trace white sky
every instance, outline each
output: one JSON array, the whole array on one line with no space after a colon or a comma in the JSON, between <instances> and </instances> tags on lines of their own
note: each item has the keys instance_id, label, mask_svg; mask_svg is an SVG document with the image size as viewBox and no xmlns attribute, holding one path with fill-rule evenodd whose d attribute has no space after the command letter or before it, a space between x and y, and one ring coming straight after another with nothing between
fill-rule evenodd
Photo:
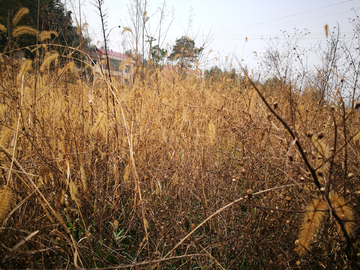
<instances>
[{"instance_id":1,"label":"white sky","mask_svg":"<svg viewBox=\"0 0 360 270\"><path fill-rule=\"evenodd\" d=\"M209 59L213 59L212 65L226 66L225 56L236 55L238 59L244 59L244 63L254 70L258 60L254 51L260 56L265 50L268 45L267 41L271 38L279 37L283 41L285 40L282 31L287 31L292 37L295 27L299 32L308 29L310 33L299 41L300 46L313 49L317 43L326 39L324 26L328 25L330 30L339 23L341 31L348 39L352 37L352 26L349 22L349 18L353 19L360 14L360 0L304 0L300 1L286 0L172 0L166 0L166 4L168 11L174 10L174 20L165 41L163 47L170 49L176 40L186 34L191 38L195 38L195 46L202 46L202 41L210 32L214 39L205 49ZM121 28L115 27L119 25L123 27L129 26L128 6L131 0L104 0L104 5L107 15L107 25L108 30L112 29L110 35L110 49L117 52L124 52L122 42L125 37L121 35ZM94 43L102 41L101 22L94 5L94 0L77 0L81 3L82 13L82 21L86 20L88 24L88 32ZM158 25L158 17L155 13L164 0L147 0L150 31L150 35L157 37L155 31ZM73 16L79 18L78 7L79 2L75 3L76 0L63 0L67 9L75 9ZM191 30L187 32L190 12L194 15ZM161 27L166 28L170 24L171 14ZM311 65L317 62L316 55L312 54L310 61ZM214 51L209 54L210 49ZM157 44L156 40L153 45Z\"/></svg>"}]
</instances>

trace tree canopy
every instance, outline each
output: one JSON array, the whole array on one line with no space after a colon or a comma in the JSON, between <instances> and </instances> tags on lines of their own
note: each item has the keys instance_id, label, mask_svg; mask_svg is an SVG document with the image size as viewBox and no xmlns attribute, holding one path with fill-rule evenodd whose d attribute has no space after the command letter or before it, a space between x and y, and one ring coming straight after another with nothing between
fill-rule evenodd
<instances>
[{"instance_id":1,"label":"tree canopy","mask_svg":"<svg viewBox=\"0 0 360 270\"><path fill-rule=\"evenodd\" d=\"M73 24L71 16L71 12L66 10L63 4L58 0L41 0L39 10L39 29L37 29L38 9L38 1L34 0L18 0L14 1L8 0L0 0L0 23L7 31L0 33L0 50L2 53L10 40L11 42L11 34L16 26L27 26L40 31L52 31L51 38L51 43L66 46L78 46L80 41L80 36ZM15 41L15 48L20 48L36 44L36 36L27 34L19 36ZM27 8L30 12L25 15L14 25L13 21L14 17L21 8Z\"/></svg>"},{"instance_id":2,"label":"tree canopy","mask_svg":"<svg viewBox=\"0 0 360 270\"><path fill-rule=\"evenodd\" d=\"M230 71L226 70L223 71L222 69L217 66L213 66L210 70L205 70L204 72L205 78L209 79L218 80L223 79L223 77L227 77L229 79L233 80L236 78L237 74L235 69L233 67Z\"/></svg>"},{"instance_id":3,"label":"tree canopy","mask_svg":"<svg viewBox=\"0 0 360 270\"><path fill-rule=\"evenodd\" d=\"M173 61L178 61L179 66L182 68L186 68L191 67L191 66L199 57L204 48L203 47L197 48L195 45L195 41L186 36L182 36L181 38L176 40L175 44L173 47L172 53L169 55L169 59Z\"/></svg>"},{"instance_id":4,"label":"tree canopy","mask_svg":"<svg viewBox=\"0 0 360 270\"><path fill-rule=\"evenodd\" d=\"M162 61L163 61L167 54L167 50L159 48L159 47L160 46L156 45L151 48L151 56L153 61L157 64L158 64Z\"/></svg>"}]
</instances>

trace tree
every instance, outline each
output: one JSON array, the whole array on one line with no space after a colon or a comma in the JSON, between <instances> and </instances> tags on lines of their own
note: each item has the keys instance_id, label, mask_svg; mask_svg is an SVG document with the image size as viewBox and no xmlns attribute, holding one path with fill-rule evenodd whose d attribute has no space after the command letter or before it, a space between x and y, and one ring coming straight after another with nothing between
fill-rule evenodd
<instances>
[{"instance_id":1,"label":"tree","mask_svg":"<svg viewBox=\"0 0 360 270\"><path fill-rule=\"evenodd\" d=\"M235 68L232 68L229 72L228 70L224 70L224 71L216 65L216 66L211 67L211 69L209 70L205 70L204 74L206 79L211 79L215 81L217 80L221 80L225 77L229 80L233 82L236 78L237 76Z\"/></svg>"},{"instance_id":2,"label":"tree","mask_svg":"<svg viewBox=\"0 0 360 270\"><path fill-rule=\"evenodd\" d=\"M25 35L30 36L34 36L38 35L38 31L35 29L31 27L25 26L17 26L17 25L26 14L30 11L26 8L21 8L14 16L10 23L9 21L6 28L4 25L0 24L0 30L3 34L7 34L7 44L4 49L3 53L9 52L11 57L13 53L13 43L14 45L13 38L16 41L20 38Z\"/></svg>"},{"instance_id":3,"label":"tree","mask_svg":"<svg viewBox=\"0 0 360 270\"><path fill-rule=\"evenodd\" d=\"M174 46L173 47L172 53L170 54L169 59L173 61L178 61L179 66L182 68L186 68L191 67L192 63L194 63L199 57L204 48L202 47L199 48L195 47L195 41L189 38L189 37L184 36L179 39L177 39Z\"/></svg>"},{"instance_id":4,"label":"tree","mask_svg":"<svg viewBox=\"0 0 360 270\"><path fill-rule=\"evenodd\" d=\"M156 45L151 48L151 55L152 59L157 65L162 61L163 61L167 54L167 50L158 48L160 47L158 46L160 45Z\"/></svg>"},{"instance_id":5,"label":"tree","mask_svg":"<svg viewBox=\"0 0 360 270\"><path fill-rule=\"evenodd\" d=\"M60 0L41 0L38 8L38 1L30 0L19 0L15 1L5 0L0 0L0 6L5 8L0 8L0 24L4 26L7 29L3 36L0 36L0 50L2 53L10 40L7 38L15 26L12 21L15 16L15 13L22 8L26 8L30 11L23 17L19 21L16 27L23 26L28 26L39 31L54 31L58 34L51 34L51 43L56 43L65 46L70 46L75 47L79 45L80 40L80 36L73 25L71 16L71 12L66 10ZM22 48L27 46L36 45L36 37L33 35L21 35L16 41L16 48ZM39 7L39 30L37 26L38 11ZM88 41L86 38L82 40ZM29 49L25 52L29 53ZM58 47L53 48L58 50Z\"/></svg>"},{"instance_id":6,"label":"tree","mask_svg":"<svg viewBox=\"0 0 360 270\"><path fill-rule=\"evenodd\" d=\"M218 66L214 66L209 70L205 70L204 74L207 79L211 78L215 79L219 79L220 77L223 73L223 72Z\"/></svg>"}]
</instances>

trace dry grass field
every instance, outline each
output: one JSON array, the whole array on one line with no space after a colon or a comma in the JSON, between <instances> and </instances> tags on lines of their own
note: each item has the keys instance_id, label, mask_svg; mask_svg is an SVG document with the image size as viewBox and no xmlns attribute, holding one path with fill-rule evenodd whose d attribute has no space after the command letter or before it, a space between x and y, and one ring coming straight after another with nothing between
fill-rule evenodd
<instances>
[{"instance_id":1,"label":"dry grass field","mask_svg":"<svg viewBox=\"0 0 360 270\"><path fill-rule=\"evenodd\" d=\"M173 73L165 77L157 69L126 84L117 84L106 78L90 83L80 74L71 60L49 52L43 56L36 72L34 60L19 62L0 55L0 165L1 169L0 218L0 269L20 268L157 269L359 269L360 155L360 122L357 102L351 108L337 91L337 86L319 75L318 82L327 83L333 96L326 102L319 102L310 82L301 91L294 85L280 81L274 84L255 82L243 74L235 78L225 75L203 79ZM356 79L346 78L349 84Z\"/></svg>"}]
</instances>

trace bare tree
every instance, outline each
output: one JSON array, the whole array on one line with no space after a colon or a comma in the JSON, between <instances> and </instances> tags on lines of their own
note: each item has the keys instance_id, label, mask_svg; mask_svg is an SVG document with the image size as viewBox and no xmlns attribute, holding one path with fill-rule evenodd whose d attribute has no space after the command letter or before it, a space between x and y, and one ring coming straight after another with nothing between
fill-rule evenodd
<instances>
[{"instance_id":1,"label":"bare tree","mask_svg":"<svg viewBox=\"0 0 360 270\"><path fill-rule=\"evenodd\" d=\"M304 37L309 34L308 30L298 32L298 30L294 28L294 34L291 35L285 31L283 33L284 42L280 42L280 38L278 37L273 38L268 41L268 47L266 51L263 55L261 64L264 72L265 72L264 77L271 78L275 77L280 80L292 80L291 76L298 75L300 72L302 75L306 72L306 68L301 57L305 55L304 50L299 48L298 44L300 40Z\"/></svg>"},{"instance_id":2,"label":"bare tree","mask_svg":"<svg viewBox=\"0 0 360 270\"><path fill-rule=\"evenodd\" d=\"M360 53L360 44L359 40L360 36L359 17L351 22L354 26L353 30L353 34L350 39L345 36L342 36L339 24L329 33L325 48L321 50L319 56L322 64L317 67L319 82L317 85L322 94L322 101L326 96L330 102L335 101L344 103L344 105L354 108L356 101L359 97L359 86L358 81L360 69Z\"/></svg>"}]
</instances>

